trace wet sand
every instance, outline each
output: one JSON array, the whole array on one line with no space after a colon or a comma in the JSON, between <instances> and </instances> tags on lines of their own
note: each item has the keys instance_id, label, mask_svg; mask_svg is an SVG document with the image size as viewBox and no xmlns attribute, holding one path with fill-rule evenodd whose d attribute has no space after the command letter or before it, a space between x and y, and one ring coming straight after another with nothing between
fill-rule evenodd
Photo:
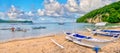
<instances>
[{"instance_id":1,"label":"wet sand","mask_svg":"<svg viewBox=\"0 0 120 53\"><path fill-rule=\"evenodd\" d=\"M65 39L65 34L57 34L53 35L45 37L36 38L23 40L16 40L4 43L0 43L0 53L94 53L96 52L92 50L92 48L85 47L74 43L69 41ZM99 52L100 53L120 53L120 39L112 43L110 43L103 47L101 49ZM62 49L54 44L51 40L52 39L56 40L59 44L60 44L64 46L64 48ZM108 37L100 36L95 36L95 38L100 38L109 39ZM87 32L83 32L85 33L82 32L82 33L87 35L92 35ZM81 32L78 32L80 33L81 33Z\"/></svg>"}]
</instances>

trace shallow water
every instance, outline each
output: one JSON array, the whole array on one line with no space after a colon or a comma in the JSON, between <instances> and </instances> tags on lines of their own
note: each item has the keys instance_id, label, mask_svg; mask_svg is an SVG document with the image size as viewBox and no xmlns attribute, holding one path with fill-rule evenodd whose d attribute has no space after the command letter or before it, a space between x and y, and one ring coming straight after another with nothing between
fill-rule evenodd
<instances>
[{"instance_id":1,"label":"shallow water","mask_svg":"<svg viewBox=\"0 0 120 53\"><path fill-rule=\"evenodd\" d=\"M24 29L28 30L25 32L21 31L17 31L13 32L10 30L0 30L0 42L3 42L16 39L20 39L23 38L21 39L29 38L38 37L42 36L51 35L59 33L68 32L75 32L82 31L86 31L86 27L87 28L95 29L96 27L95 28L94 24L84 23L65 23L64 25L60 25L57 23L37 23L33 24L29 23L23 23L25 24L21 23L0 23L0 29L7 28L15 27L19 27L23 29ZM39 26L47 27L44 29L32 29L32 27L41 27ZM120 26L119 24L109 24L105 27L112 26Z\"/></svg>"},{"instance_id":2,"label":"shallow water","mask_svg":"<svg viewBox=\"0 0 120 53\"><path fill-rule=\"evenodd\" d=\"M27 24L13 23L9 24L11 23L1 23L0 25L0 29L4 28L19 27L23 29L27 29L27 32L19 31L12 32L11 30L0 30L0 42L5 41L7 41L13 39L23 38L32 37L36 37L46 35L54 34L64 32L72 32L81 31L85 30L85 27L89 27L94 26L92 24L84 23L65 23L64 25L60 25L57 23L43 23L31 24ZM38 26L43 26L47 28L45 29L32 29L32 27L40 27Z\"/></svg>"}]
</instances>

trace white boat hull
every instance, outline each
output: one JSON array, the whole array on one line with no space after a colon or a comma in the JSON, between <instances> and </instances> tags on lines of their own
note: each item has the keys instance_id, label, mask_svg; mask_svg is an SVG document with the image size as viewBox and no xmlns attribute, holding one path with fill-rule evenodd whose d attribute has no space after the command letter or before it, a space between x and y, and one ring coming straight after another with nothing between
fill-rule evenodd
<instances>
[{"instance_id":1,"label":"white boat hull","mask_svg":"<svg viewBox=\"0 0 120 53\"><path fill-rule=\"evenodd\" d=\"M94 48L93 47L97 46L101 47L104 46L110 42L95 42L97 41L93 42L95 41L91 41L84 39L77 39L73 37L67 36L66 35L66 39L67 39L74 42L75 43L85 46L90 47Z\"/></svg>"}]
</instances>

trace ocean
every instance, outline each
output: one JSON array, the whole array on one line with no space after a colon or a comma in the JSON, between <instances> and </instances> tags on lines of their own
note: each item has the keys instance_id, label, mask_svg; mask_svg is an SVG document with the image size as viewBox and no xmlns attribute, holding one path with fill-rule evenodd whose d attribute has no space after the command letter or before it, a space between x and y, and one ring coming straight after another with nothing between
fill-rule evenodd
<instances>
[{"instance_id":1,"label":"ocean","mask_svg":"<svg viewBox=\"0 0 120 53\"><path fill-rule=\"evenodd\" d=\"M1 28L0 33L0 42L10 41L11 40L18 39L22 39L29 38L38 37L42 36L55 34L65 32L74 32L87 30L84 28L89 27L93 27L94 25L93 24L83 23L66 23L62 25L60 25L57 23L33 23L35 24L31 23L1 23L0 26L0 30ZM18 31L12 32L11 30L7 30L8 28L12 28L10 27L17 27L28 30L26 32L22 31ZM34 29L31 27L46 27L42 29L43 28L39 29Z\"/></svg>"}]
</instances>

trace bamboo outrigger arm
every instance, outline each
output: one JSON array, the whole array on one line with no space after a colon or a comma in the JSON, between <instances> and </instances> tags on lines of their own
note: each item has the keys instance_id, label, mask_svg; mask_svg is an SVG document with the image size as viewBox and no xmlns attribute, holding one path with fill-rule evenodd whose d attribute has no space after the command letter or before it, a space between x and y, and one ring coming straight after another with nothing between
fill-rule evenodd
<instances>
[{"instance_id":1,"label":"bamboo outrigger arm","mask_svg":"<svg viewBox=\"0 0 120 53\"><path fill-rule=\"evenodd\" d=\"M51 41L61 48L63 49L64 47L56 42L55 40L51 39Z\"/></svg>"}]
</instances>

